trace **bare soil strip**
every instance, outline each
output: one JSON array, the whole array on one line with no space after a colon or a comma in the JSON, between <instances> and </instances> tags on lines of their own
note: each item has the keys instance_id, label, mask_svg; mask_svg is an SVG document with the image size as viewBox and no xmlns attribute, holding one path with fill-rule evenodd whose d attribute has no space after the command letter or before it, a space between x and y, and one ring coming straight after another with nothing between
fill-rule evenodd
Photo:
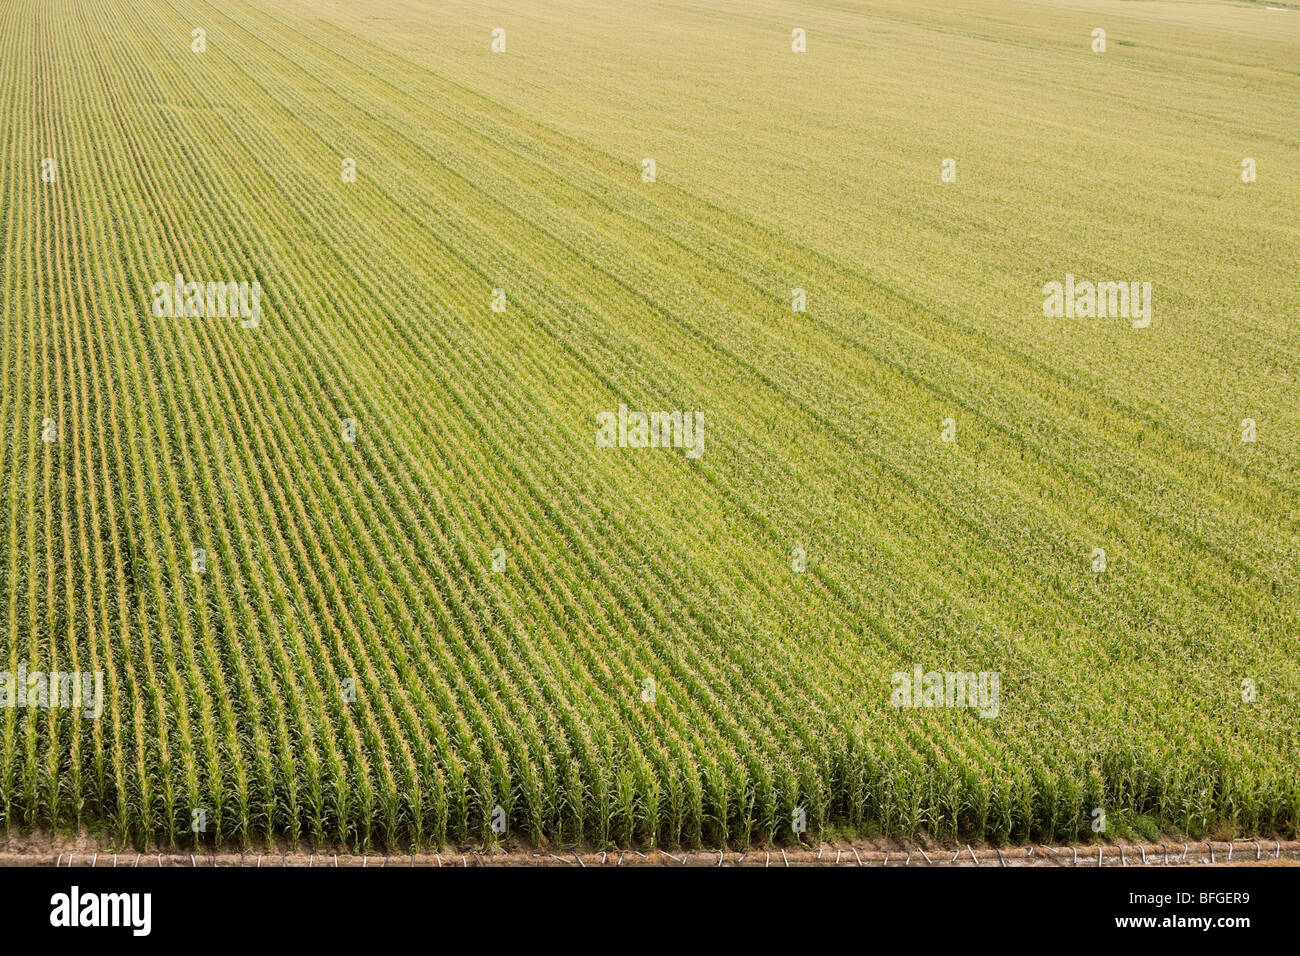
<instances>
[{"instance_id":1,"label":"bare soil strip","mask_svg":"<svg viewBox=\"0 0 1300 956\"><path fill-rule=\"evenodd\" d=\"M695 849L670 852L663 850L489 850L475 847L449 848L438 853L372 854L289 852L106 852L89 844L56 846L16 846L13 840L0 851L0 866L157 867L417 867L546 866L611 867L664 866L722 867L871 866L1039 867L1218 866L1300 866L1300 841L1271 840L1101 844L1066 846L973 847L968 845L943 847L897 846L888 849L868 844L825 844L816 848L785 848L738 850Z\"/></svg>"}]
</instances>

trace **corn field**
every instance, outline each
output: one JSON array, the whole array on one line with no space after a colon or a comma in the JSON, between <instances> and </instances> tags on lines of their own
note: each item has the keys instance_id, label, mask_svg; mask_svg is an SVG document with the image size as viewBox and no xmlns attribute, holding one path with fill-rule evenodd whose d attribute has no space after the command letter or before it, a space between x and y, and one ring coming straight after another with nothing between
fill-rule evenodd
<instances>
[{"instance_id":1,"label":"corn field","mask_svg":"<svg viewBox=\"0 0 1300 956\"><path fill-rule=\"evenodd\" d=\"M863 833L1009 844L1126 835L1295 836L1300 825L1300 96L1300 12L1255 4L894 0L857 4L348 0L8 0L0 6L0 663L0 819L7 835L89 833L114 846L435 848L451 845L744 848ZM1045 283L1093 279L1151 283L1150 319L1045 316ZM622 409L684 413L700 447L604 446L597 421ZM985 708L923 704L928 673L996 675ZM67 673L101 675L102 707L55 705ZM19 700L36 672L50 677L46 707Z\"/></svg>"}]
</instances>

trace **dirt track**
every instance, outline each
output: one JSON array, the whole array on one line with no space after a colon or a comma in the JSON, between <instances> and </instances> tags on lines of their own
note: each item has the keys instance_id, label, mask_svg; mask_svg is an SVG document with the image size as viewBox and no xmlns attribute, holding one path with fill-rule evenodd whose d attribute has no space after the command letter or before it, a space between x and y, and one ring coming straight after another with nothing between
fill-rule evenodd
<instances>
[{"instance_id":1,"label":"dirt track","mask_svg":"<svg viewBox=\"0 0 1300 956\"><path fill-rule=\"evenodd\" d=\"M328 851L321 853L174 851L158 853L108 852L87 845L58 847L15 846L13 841L0 851L0 866L246 867L529 866L620 867L625 866L772 867L803 866L928 866L1051 867L1300 865L1300 841L1179 842L1158 844L1098 844L1073 847L1019 846L1002 848L961 846L948 848L839 844L813 848L666 851L518 850L446 849L438 853L357 855Z\"/></svg>"}]
</instances>

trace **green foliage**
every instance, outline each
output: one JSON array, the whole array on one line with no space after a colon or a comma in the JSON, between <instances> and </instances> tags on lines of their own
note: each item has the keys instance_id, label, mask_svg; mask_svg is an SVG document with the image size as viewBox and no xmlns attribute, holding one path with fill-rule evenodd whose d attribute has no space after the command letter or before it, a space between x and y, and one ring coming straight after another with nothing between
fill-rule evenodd
<instances>
[{"instance_id":1,"label":"green foliage","mask_svg":"<svg viewBox=\"0 0 1300 956\"><path fill-rule=\"evenodd\" d=\"M1232 5L1128 5L1104 55L1090 52L1091 15L1006 0L809 7L807 54L790 53L788 27L736 3L547 5L511 0L447 25L372 16L381 0L174 5L155 0L49 0L0 6L0 669L102 671L105 712L0 708L0 822L9 832L91 829L122 845L292 844L400 848L486 842L612 846L791 844L850 834L1001 842L1092 839L1093 810L1105 809L1109 836L1153 840L1159 830L1294 834L1300 824L1300 512L1296 180L1298 18ZM1043 318L1040 287L1066 275L1153 282L1155 324ZM619 407L704 412L706 450L596 448L595 414ZM1000 712L890 706L891 677L917 667L1001 675ZM261 285L261 321L152 315L151 287L176 275ZM489 30L505 23L511 52L489 53ZM1238 421L1258 419L1258 441L1240 442ZM1240 181L1242 158L1258 161L1258 182ZM58 158L56 182L37 175L44 156ZM207 28L207 52L190 50L194 25ZM940 181L942 158L956 157L956 182ZM657 182L640 181L643 157L657 160Z\"/></svg>"}]
</instances>

